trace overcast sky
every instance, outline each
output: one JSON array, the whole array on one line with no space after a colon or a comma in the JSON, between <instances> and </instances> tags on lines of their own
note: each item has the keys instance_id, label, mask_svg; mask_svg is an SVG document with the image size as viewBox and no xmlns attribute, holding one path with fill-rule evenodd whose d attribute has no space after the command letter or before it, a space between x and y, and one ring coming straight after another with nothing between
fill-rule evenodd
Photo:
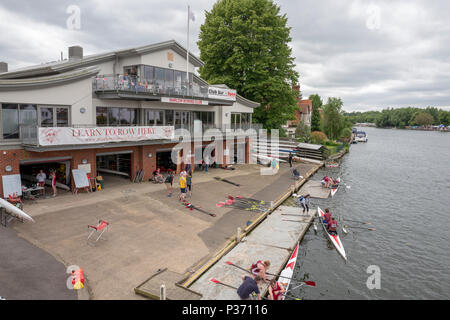
<instances>
[{"instance_id":1,"label":"overcast sky","mask_svg":"<svg viewBox=\"0 0 450 320\"><path fill-rule=\"evenodd\" d=\"M291 31L293 54L295 58L304 97L316 92L326 100L329 96L341 97L344 103L344 109L350 111L378 110L386 107L425 106L450 107L450 1L442 0L425 1L419 0L339 0L275 0L282 12L287 14ZM98 53L173 39L186 46L187 1L160 0L38 0L0 0L0 61L8 61L10 70L44 62L59 60L61 50L67 58L67 47L71 45L83 45L85 55ZM200 55L196 44L200 27L204 20L204 11L212 8L214 1L200 0L190 0L189 4L197 19L191 23L190 46L194 54ZM72 15L68 10L72 4L80 8L80 28L68 28L67 21Z\"/></svg>"}]
</instances>

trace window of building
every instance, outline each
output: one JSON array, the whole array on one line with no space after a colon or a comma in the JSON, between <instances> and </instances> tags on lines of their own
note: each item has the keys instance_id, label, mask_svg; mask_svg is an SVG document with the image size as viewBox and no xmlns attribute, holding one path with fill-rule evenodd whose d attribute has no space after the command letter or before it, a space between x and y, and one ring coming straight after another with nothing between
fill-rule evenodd
<instances>
[{"instance_id":1,"label":"window of building","mask_svg":"<svg viewBox=\"0 0 450 320\"><path fill-rule=\"evenodd\" d=\"M144 68L144 81L146 81L147 85L153 85L154 81L154 67L145 65Z\"/></svg>"},{"instance_id":2,"label":"window of building","mask_svg":"<svg viewBox=\"0 0 450 320\"><path fill-rule=\"evenodd\" d=\"M19 110L17 104L2 104L2 115L3 135L3 139L19 139Z\"/></svg>"},{"instance_id":3,"label":"window of building","mask_svg":"<svg viewBox=\"0 0 450 320\"><path fill-rule=\"evenodd\" d=\"M160 68L155 68L155 83L157 92L161 92L161 93L165 92L164 89L165 78L165 74L164 69Z\"/></svg>"},{"instance_id":4,"label":"window of building","mask_svg":"<svg viewBox=\"0 0 450 320\"><path fill-rule=\"evenodd\" d=\"M108 124L108 109L105 107L97 107L96 110L96 121L97 125L102 126L107 126Z\"/></svg>"},{"instance_id":5,"label":"window of building","mask_svg":"<svg viewBox=\"0 0 450 320\"><path fill-rule=\"evenodd\" d=\"M165 124L169 126L173 126L174 124L174 111L172 110L165 110Z\"/></svg>"},{"instance_id":6,"label":"window of building","mask_svg":"<svg viewBox=\"0 0 450 320\"><path fill-rule=\"evenodd\" d=\"M107 107L96 107L96 117L97 125L102 126L135 126L139 124L139 109L133 108L108 107Z\"/></svg>"},{"instance_id":7,"label":"window of building","mask_svg":"<svg viewBox=\"0 0 450 320\"><path fill-rule=\"evenodd\" d=\"M174 84L174 71L170 69L165 69L165 86L169 93L171 93L173 92Z\"/></svg>"}]
</instances>

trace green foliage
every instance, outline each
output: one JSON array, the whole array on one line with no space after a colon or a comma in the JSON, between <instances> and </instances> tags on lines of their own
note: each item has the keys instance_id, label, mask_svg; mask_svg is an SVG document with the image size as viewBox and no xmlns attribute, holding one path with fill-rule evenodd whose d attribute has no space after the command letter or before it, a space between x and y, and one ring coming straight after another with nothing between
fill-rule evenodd
<instances>
[{"instance_id":1,"label":"green foliage","mask_svg":"<svg viewBox=\"0 0 450 320\"><path fill-rule=\"evenodd\" d=\"M297 93L292 89L292 85L298 83L298 73L294 70L295 64L291 49L288 44L291 40L290 29L287 25L287 16L280 14L280 8L270 0L218 0L210 12L206 12L205 22L200 29L198 45L201 53L200 57L206 64L200 68L200 76L212 84L225 84L234 89L245 98L261 103L260 107L256 109L253 115L254 122L262 123L266 129L279 128L288 121L295 118L295 109L297 105Z\"/></svg>"},{"instance_id":2,"label":"green foliage","mask_svg":"<svg viewBox=\"0 0 450 320\"><path fill-rule=\"evenodd\" d=\"M312 106L311 125L311 130L314 131L320 131L321 129L321 119L320 110L323 104L321 97L317 94L314 94L309 96L309 99L313 100L312 101Z\"/></svg>"},{"instance_id":3,"label":"green foliage","mask_svg":"<svg viewBox=\"0 0 450 320\"><path fill-rule=\"evenodd\" d=\"M343 104L341 99L332 97L328 99L327 104L323 108L324 115L323 122L323 130L326 135L331 139L336 139L340 138L342 131L346 126L347 122L342 112L342 108Z\"/></svg>"},{"instance_id":4,"label":"green foliage","mask_svg":"<svg viewBox=\"0 0 450 320\"><path fill-rule=\"evenodd\" d=\"M411 124L415 125L424 126L429 126L433 124L434 118L432 115L426 112L421 112L423 113L417 113L411 123Z\"/></svg>"},{"instance_id":5,"label":"green foliage","mask_svg":"<svg viewBox=\"0 0 450 320\"><path fill-rule=\"evenodd\" d=\"M311 128L304 123L303 121L299 121L295 133L296 138L300 139L302 142L306 142L310 141L311 132Z\"/></svg>"},{"instance_id":6,"label":"green foliage","mask_svg":"<svg viewBox=\"0 0 450 320\"><path fill-rule=\"evenodd\" d=\"M416 117L421 114L425 114L429 115L428 120L432 119L432 125L450 125L450 111L447 111L433 107L429 107L425 109L408 107L409 108L400 108L396 109L390 108L380 111L359 112L345 113L345 117L354 124L355 123L374 123L379 127L390 127L403 128L409 125L422 125L416 122ZM429 121L425 122L429 124Z\"/></svg>"},{"instance_id":7,"label":"green foliage","mask_svg":"<svg viewBox=\"0 0 450 320\"><path fill-rule=\"evenodd\" d=\"M322 144L328 139L325 133L324 133L320 131L315 131L311 133L311 139L312 143L317 144Z\"/></svg>"},{"instance_id":8,"label":"green foliage","mask_svg":"<svg viewBox=\"0 0 450 320\"><path fill-rule=\"evenodd\" d=\"M347 127L343 129L342 133L342 137L345 138L350 138L352 134L352 130L349 128Z\"/></svg>"}]
</instances>

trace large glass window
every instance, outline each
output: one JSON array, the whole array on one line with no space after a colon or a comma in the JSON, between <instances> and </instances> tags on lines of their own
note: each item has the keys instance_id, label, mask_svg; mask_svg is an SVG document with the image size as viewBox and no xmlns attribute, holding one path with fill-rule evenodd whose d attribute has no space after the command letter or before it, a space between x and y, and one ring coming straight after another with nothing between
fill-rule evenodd
<instances>
[{"instance_id":1,"label":"large glass window","mask_svg":"<svg viewBox=\"0 0 450 320\"><path fill-rule=\"evenodd\" d=\"M144 81L145 81L147 86L149 86L153 85L154 79L154 67L150 66L144 66Z\"/></svg>"},{"instance_id":2,"label":"large glass window","mask_svg":"<svg viewBox=\"0 0 450 320\"><path fill-rule=\"evenodd\" d=\"M164 92L164 90L165 74L164 69L160 68L155 68L155 83L157 92Z\"/></svg>"},{"instance_id":3,"label":"large glass window","mask_svg":"<svg viewBox=\"0 0 450 320\"><path fill-rule=\"evenodd\" d=\"M54 112L54 108L50 107L41 107L40 109L41 123L41 127L52 127L54 126L53 121L54 117L53 110Z\"/></svg>"},{"instance_id":4,"label":"large glass window","mask_svg":"<svg viewBox=\"0 0 450 320\"><path fill-rule=\"evenodd\" d=\"M19 139L19 112L17 104L2 104L2 115L3 135L3 139Z\"/></svg>"},{"instance_id":5,"label":"large glass window","mask_svg":"<svg viewBox=\"0 0 450 320\"><path fill-rule=\"evenodd\" d=\"M139 109L131 108L107 107L97 107L96 110L97 125L102 126L120 126L139 125Z\"/></svg>"},{"instance_id":6,"label":"large glass window","mask_svg":"<svg viewBox=\"0 0 450 320\"><path fill-rule=\"evenodd\" d=\"M69 119L68 108L56 108L56 113L57 127L67 127L69 124Z\"/></svg>"},{"instance_id":7,"label":"large glass window","mask_svg":"<svg viewBox=\"0 0 450 320\"><path fill-rule=\"evenodd\" d=\"M107 126L108 124L108 112L106 107L97 107L96 110L96 121L97 125L102 126Z\"/></svg>"},{"instance_id":8,"label":"large glass window","mask_svg":"<svg viewBox=\"0 0 450 320\"><path fill-rule=\"evenodd\" d=\"M180 71L175 71L174 74L174 80L175 94L181 95L182 93L182 72Z\"/></svg>"},{"instance_id":9,"label":"large glass window","mask_svg":"<svg viewBox=\"0 0 450 320\"><path fill-rule=\"evenodd\" d=\"M32 125L36 126L37 124L37 107L36 105L28 104L21 104L20 107L20 124L27 125Z\"/></svg>"},{"instance_id":10,"label":"large glass window","mask_svg":"<svg viewBox=\"0 0 450 320\"><path fill-rule=\"evenodd\" d=\"M169 69L165 69L165 86L168 91L168 93L172 93L173 92L174 84L174 71Z\"/></svg>"},{"instance_id":11,"label":"large glass window","mask_svg":"<svg viewBox=\"0 0 450 320\"><path fill-rule=\"evenodd\" d=\"M174 111L172 110L165 110L165 124L169 126L175 125L174 124Z\"/></svg>"}]
</instances>

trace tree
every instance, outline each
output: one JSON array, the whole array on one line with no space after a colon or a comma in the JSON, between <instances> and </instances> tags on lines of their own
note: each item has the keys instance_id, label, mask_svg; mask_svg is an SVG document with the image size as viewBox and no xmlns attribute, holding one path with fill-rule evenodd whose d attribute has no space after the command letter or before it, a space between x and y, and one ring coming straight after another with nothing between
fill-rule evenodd
<instances>
[{"instance_id":1,"label":"tree","mask_svg":"<svg viewBox=\"0 0 450 320\"><path fill-rule=\"evenodd\" d=\"M340 138L341 133L345 126L345 119L343 115L341 110L343 104L341 99L332 97L328 99L327 104L323 108L324 115L323 124L323 130L326 135L331 139L336 139Z\"/></svg>"},{"instance_id":2,"label":"tree","mask_svg":"<svg viewBox=\"0 0 450 320\"><path fill-rule=\"evenodd\" d=\"M424 126L428 126L433 124L434 120L433 116L430 114L426 112L422 112L417 114L414 119L414 123L418 125Z\"/></svg>"},{"instance_id":3,"label":"tree","mask_svg":"<svg viewBox=\"0 0 450 320\"><path fill-rule=\"evenodd\" d=\"M322 106L323 103L321 98L318 94L314 94L309 96L309 99L312 100L312 105L311 126L311 131L320 131L321 129L321 119L320 110Z\"/></svg>"},{"instance_id":4,"label":"tree","mask_svg":"<svg viewBox=\"0 0 450 320\"><path fill-rule=\"evenodd\" d=\"M311 133L311 128L302 121L299 121L299 122L296 128L295 133L296 138L300 138L303 142L309 142Z\"/></svg>"},{"instance_id":5,"label":"tree","mask_svg":"<svg viewBox=\"0 0 450 320\"><path fill-rule=\"evenodd\" d=\"M206 63L199 70L201 77L213 84L225 84L230 87L236 89L239 94L248 99L259 102L261 106L254 111L253 119L263 124L266 129L279 128L289 120L295 118L295 109L297 105L297 93L291 87L298 82L298 74L294 69L295 65L291 49L288 44L291 40L290 29L287 25L287 16L280 14L280 8L270 0L218 0L210 12L206 12L205 22L200 29L198 45L200 52L200 58Z\"/></svg>"}]
</instances>

